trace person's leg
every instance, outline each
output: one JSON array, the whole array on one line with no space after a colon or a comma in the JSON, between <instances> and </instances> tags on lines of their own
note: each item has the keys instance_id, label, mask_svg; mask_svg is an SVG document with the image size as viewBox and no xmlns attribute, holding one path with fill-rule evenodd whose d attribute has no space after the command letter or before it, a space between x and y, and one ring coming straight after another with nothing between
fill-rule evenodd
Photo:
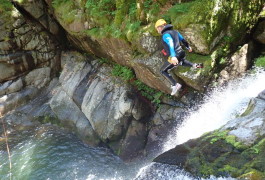
<instances>
[{"instance_id":1,"label":"person's leg","mask_svg":"<svg viewBox=\"0 0 265 180\"><path fill-rule=\"evenodd\" d=\"M203 68L203 63L193 63L187 60L186 59L185 57L179 61L181 61L181 64L180 65L188 67L199 68Z\"/></svg>"},{"instance_id":2,"label":"person's leg","mask_svg":"<svg viewBox=\"0 0 265 180\"><path fill-rule=\"evenodd\" d=\"M170 62L165 62L160 71L163 76L167 79L168 79L171 85L174 86L177 84L176 80L173 78L169 72L169 71L175 67L175 65L168 63Z\"/></svg>"},{"instance_id":3,"label":"person's leg","mask_svg":"<svg viewBox=\"0 0 265 180\"><path fill-rule=\"evenodd\" d=\"M171 85L171 89L172 89L171 95L174 95L175 94L181 89L182 85L176 82L176 81L171 75L169 72L171 70L175 67L177 66L172 64L171 64L167 62L165 62L161 69L161 74L167 79L168 79Z\"/></svg>"},{"instance_id":4,"label":"person's leg","mask_svg":"<svg viewBox=\"0 0 265 180\"><path fill-rule=\"evenodd\" d=\"M191 67L195 66L193 65L195 64L185 59L185 57L181 60L182 62L182 66Z\"/></svg>"},{"instance_id":5,"label":"person's leg","mask_svg":"<svg viewBox=\"0 0 265 180\"><path fill-rule=\"evenodd\" d=\"M182 66L192 67L193 65L193 63L192 63L187 60L186 61L185 55L186 57L185 51L182 50L178 52L178 56L177 57L179 61L179 64Z\"/></svg>"}]
</instances>

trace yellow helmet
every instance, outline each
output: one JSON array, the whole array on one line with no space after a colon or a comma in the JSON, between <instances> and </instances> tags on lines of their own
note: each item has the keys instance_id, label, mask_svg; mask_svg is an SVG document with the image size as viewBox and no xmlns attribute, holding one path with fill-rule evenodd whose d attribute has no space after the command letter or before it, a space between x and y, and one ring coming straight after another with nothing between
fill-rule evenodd
<instances>
[{"instance_id":1,"label":"yellow helmet","mask_svg":"<svg viewBox=\"0 0 265 180\"><path fill-rule=\"evenodd\" d=\"M159 26L167 24L165 20L164 19L160 19L158 20L157 20L155 24L155 28L157 28Z\"/></svg>"}]
</instances>

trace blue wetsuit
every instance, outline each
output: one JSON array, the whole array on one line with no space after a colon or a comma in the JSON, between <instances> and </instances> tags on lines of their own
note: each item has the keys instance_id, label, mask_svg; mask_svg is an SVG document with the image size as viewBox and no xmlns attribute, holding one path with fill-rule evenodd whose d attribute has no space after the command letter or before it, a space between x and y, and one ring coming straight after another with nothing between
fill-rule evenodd
<instances>
[{"instance_id":1,"label":"blue wetsuit","mask_svg":"<svg viewBox=\"0 0 265 180\"><path fill-rule=\"evenodd\" d=\"M174 47L174 43L173 39L169 33L164 33L166 34L163 34L162 38L164 42L168 45L170 52L170 57L176 57L176 53ZM183 41L184 39L182 35L178 32L177 32L179 40L179 41Z\"/></svg>"},{"instance_id":2,"label":"blue wetsuit","mask_svg":"<svg viewBox=\"0 0 265 180\"><path fill-rule=\"evenodd\" d=\"M188 50L190 48L188 43L178 31L173 30L173 26L169 24L167 25L166 25L162 31L162 43L166 52L166 57L177 57L177 58L179 61L179 65L191 67L193 66L193 63L190 62L185 59L185 52L182 48L180 44L181 41L185 46ZM176 81L170 74L169 71L175 67L178 66L170 63L166 60L164 63L164 64L161 69L161 74L165 77L170 81L171 85L175 86L177 82Z\"/></svg>"}]
</instances>

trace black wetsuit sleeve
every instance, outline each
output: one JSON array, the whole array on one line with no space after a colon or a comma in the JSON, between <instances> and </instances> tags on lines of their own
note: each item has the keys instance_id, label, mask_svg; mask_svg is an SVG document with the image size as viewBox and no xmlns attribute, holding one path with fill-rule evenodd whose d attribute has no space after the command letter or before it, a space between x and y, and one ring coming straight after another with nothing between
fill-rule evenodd
<instances>
[{"instance_id":1,"label":"black wetsuit sleeve","mask_svg":"<svg viewBox=\"0 0 265 180\"><path fill-rule=\"evenodd\" d=\"M188 43L184 38L182 41L182 42L184 46L188 49L190 49L190 47Z\"/></svg>"},{"instance_id":2,"label":"black wetsuit sleeve","mask_svg":"<svg viewBox=\"0 0 265 180\"><path fill-rule=\"evenodd\" d=\"M190 49L190 47L188 43L180 33L178 31L178 35L179 39L182 43L187 49Z\"/></svg>"}]
</instances>

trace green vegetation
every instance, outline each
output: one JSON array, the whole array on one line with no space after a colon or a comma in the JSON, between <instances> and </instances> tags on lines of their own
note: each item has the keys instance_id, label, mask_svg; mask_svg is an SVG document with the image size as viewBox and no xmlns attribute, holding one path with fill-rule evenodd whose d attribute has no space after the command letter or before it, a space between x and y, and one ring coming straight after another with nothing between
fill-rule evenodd
<instances>
[{"instance_id":1,"label":"green vegetation","mask_svg":"<svg viewBox=\"0 0 265 180\"><path fill-rule=\"evenodd\" d=\"M178 29L182 29L186 27L190 24L200 23L204 23L207 17L209 16L210 12L211 5L209 5L209 1L207 0L196 0L198 1L194 1L177 4L170 8L163 16L164 19L168 22L172 22L173 25Z\"/></svg>"},{"instance_id":2,"label":"green vegetation","mask_svg":"<svg viewBox=\"0 0 265 180\"><path fill-rule=\"evenodd\" d=\"M70 0L53 0L52 3L52 4L54 8L58 8L64 4L68 3Z\"/></svg>"},{"instance_id":3,"label":"green vegetation","mask_svg":"<svg viewBox=\"0 0 265 180\"><path fill-rule=\"evenodd\" d=\"M187 160L185 164L185 167L194 174L201 177L210 177L211 175L220 176L231 176L237 178L249 177L261 179L265 179L265 168L264 164L265 158L265 136L261 136L258 140L251 145L246 145L241 142L234 136L228 134L230 130L222 131L217 130L210 133L205 134L200 138L196 139L197 146L192 147L188 147L189 151L187 155Z\"/></svg>"},{"instance_id":4,"label":"green vegetation","mask_svg":"<svg viewBox=\"0 0 265 180\"><path fill-rule=\"evenodd\" d=\"M0 14L4 13L9 12L9 14L10 14L13 8L13 7L12 3L8 0L0 0Z\"/></svg>"},{"instance_id":5,"label":"green vegetation","mask_svg":"<svg viewBox=\"0 0 265 180\"><path fill-rule=\"evenodd\" d=\"M9 11L13 9L13 6L9 0L0 0L0 11L1 13L5 11Z\"/></svg>"},{"instance_id":6,"label":"green vegetation","mask_svg":"<svg viewBox=\"0 0 265 180\"><path fill-rule=\"evenodd\" d=\"M262 56L258 58L255 60L255 66L260 67L265 67L265 56Z\"/></svg>"},{"instance_id":7,"label":"green vegetation","mask_svg":"<svg viewBox=\"0 0 265 180\"><path fill-rule=\"evenodd\" d=\"M210 47L213 42L219 42L220 50L217 51L218 57L216 64L226 65L227 62L225 58L220 58L228 54L232 43L237 43L240 38L246 33L246 29L251 29L257 21L258 15L262 7L262 2L259 0L253 0L241 2L237 0L227 1L219 1L199 0L187 1L179 3L163 0L154 1L150 0L141 1L139 0L118 0L114 1L108 0L82 0L78 1L64 0L53 0L52 3L56 14L62 19L61 23L69 24L75 20L80 18L80 22L89 22L88 29L84 30L82 35L88 35L94 38L106 38L111 37L123 39L132 43L135 49L137 49L136 44L141 34L147 31L154 35L158 35L153 25L156 20L163 17L168 22L173 24L176 29L183 29L192 24L200 25L194 29L198 33L199 33ZM226 27L234 27L228 29ZM229 37L224 35L229 34Z\"/></svg>"},{"instance_id":8,"label":"green vegetation","mask_svg":"<svg viewBox=\"0 0 265 180\"><path fill-rule=\"evenodd\" d=\"M212 68L211 62L212 64L212 60L211 56L208 55L208 56L196 54L194 53L187 53L187 56L186 56L188 60L194 63L202 63L204 64L204 68L200 69L200 71L197 71L203 75L209 75L210 72Z\"/></svg>"},{"instance_id":9,"label":"green vegetation","mask_svg":"<svg viewBox=\"0 0 265 180\"><path fill-rule=\"evenodd\" d=\"M55 117L49 116L45 116L41 117L38 117L38 121L43 124L51 123L52 124L56 125L61 126L61 123L59 119Z\"/></svg>"},{"instance_id":10,"label":"green vegetation","mask_svg":"<svg viewBox=\"0 0 265 180\"><path fill-rule=\"evenodd\" d=\"M262 10L260 14L260 16L265 17L265 10Z\"/></svg>"},{"instance_id":11,"label":"green vegetation","mask_svg":"<svg viewBox=\"0 0 265 180\"><path fill-rule=\"evenodd\" d=\"M56 11L60 17L61 17L64 22L64 23L69 24L73 22L76 18L79 18L75 15L77 15L78 10L74 2L75 1L65 0L53 0L52 3L53 8L54 8L58 11Z\"/></svg>"},{"instance_id":12,"label":"green vegetation","mask_svg":"<svg viewBox=\"0 0 265 180\"><path fill-rule=\"evenodd\" d=\"M85 7L86 7L87 11L87 15L92 18L95 23L99 26L101 27L108 26L110 25L112 20L113 20L113 16L115 16L115 9L116 11L115 1L109 0L87 0Z\"/></svg>"},{"instance_id":13,"label":"green vegetation","mask_svg":"<svg viewBox=\"0 0 265 180\"><path fill-rule=\"evenodd\" d=\"M257 0L241 1L234 0L232 1L222 1L221 8L218 9L218 2L212 1L212 11L215 7L217 10L212 12L208 24L209 28L208 29L207 27L209 36L208 39L209 42L212 42L215 37L219 37L217 36L223 31L225 27L234 27L230 29L229 30L229 34L231 34L231 42L235 43L242 38L242 34L244 37L244 33L246 33L246 29L249 30L252 28L257 21L258 17L257 13L261 11L262 5L261 1Z\"/></svg>"},{"instance_id":14,"label":"green vegetation","mask_svg":"<svg viewBox=\"0 0 265 180\"><path fill-rule=\"evenodd\" d=\"M103 59L102 62L105 63L110 63L109 66L110 64L113 68L111 73L113 76L120 77L120 78L136 87L143 97L145 97L153 103L154 105L159 106L159 105L161 102L161 98L167 95L159 91L152 88L151 88L139 80L135 80L136 78L134 73L132 69L128 68L128 67L117 64L112 63L108 61L105 59Z\"/></svg>"},{"instance_id":15,"label":"green vegetation","mask_svg":"<svg viewBox=\"0 0 265 180\"><path fill-rule=\"evenodd\" d=\"M159 105L161 102L161 100L160 100L162 96L165 96L165 94L157 90L151 88L139 80L137 80L133 82L133 86L134 84L140 92L142 96L146 97L149 100L156 105Z\"/></svg>"},{"instance_id":16,"label":"green vegetation","mask_svg":"<svg viewBox=\"0 0 265 180\"><path fill-rule=\"evenodd\" d=\"M117 38L122 38L132 42L143 29L142 27L156 20L161 7L167 2L162 0L158 3L154 1L150 0L143 1L133 0L118 0L114 1L110 0L83 0L79 2L72 1L68 0L53 0L52 3L56 13L63 19L63 23L70 24L75 19L77 15L80 10L79 6L83 7L82 8L82 14L80 18L87 19L91 24L91 29L83 31L89 35L98 37L107 37L109 36Z\"/></svg>"},{"instance_id":17,"label":"green vegetation","mask_svg":"<svg viewBox=\"0 0 265 180\"><path fill-rule=\"evenodd\" d=\"M105 58L101 58L100 60L99 58L99 62L102 64L109 64L113 63L109 60Z\"/></svg>"},{"instance_id":18,"label":"green vegetation","mask_svg":"<svg viewBox=\"0 0 265 180\"><path fill-rule=\"evenodd\" d=\"M113 66L112 75L119 77L121 77L123 80L128 81L134 78L135 78L134 72L129 68L125 66L122 66L118 64L116 64Z\"/></svg>"}]
</instances>

